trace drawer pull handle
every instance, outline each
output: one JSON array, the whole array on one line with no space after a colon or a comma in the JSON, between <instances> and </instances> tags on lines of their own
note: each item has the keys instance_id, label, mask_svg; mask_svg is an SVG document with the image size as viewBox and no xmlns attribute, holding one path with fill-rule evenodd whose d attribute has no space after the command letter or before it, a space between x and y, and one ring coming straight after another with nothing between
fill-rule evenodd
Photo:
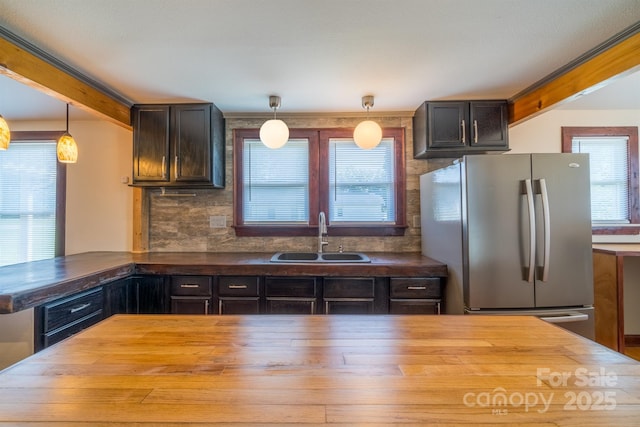
<instances>
[{"instance_id":1,"label":"drawer pull handle","mask_svg":"<svg viewBox=\"0 0 640 427\"><path fill-rule=\"evenodd\" d=\"M197 288L200 286L197 284L181 284L180 287L183 288Z\"/></svg>"},{"instance_id":2,"label":"drawer pull handle","mask_svg":"<svg viewBox=\"0 0 640 427\"><path fill-rule=\"evenodd\" d=\"M91 303L86 303L70 309L70 313L72 314L83 310L91 306Z\"/></svg>"},{"instance_id":3,"label":"drawer pull handle","mask_svg":"<svg viewBox=\"0 0 640 427\"><path fill-rule=\"evenodd\" d=\"M407 289L410 290L426 290L426 286L408 286Z\"/></svg>"},{"instance_id":4,"label":"drawer pull handle","mask_svg":"<svg viewBox=\"0 0 640 427\"><path fill-rule=\"evenodd\" d=\"M228 288L231 289L247 289L247 285L229 285Z\"/></svg>"}]
</instances>

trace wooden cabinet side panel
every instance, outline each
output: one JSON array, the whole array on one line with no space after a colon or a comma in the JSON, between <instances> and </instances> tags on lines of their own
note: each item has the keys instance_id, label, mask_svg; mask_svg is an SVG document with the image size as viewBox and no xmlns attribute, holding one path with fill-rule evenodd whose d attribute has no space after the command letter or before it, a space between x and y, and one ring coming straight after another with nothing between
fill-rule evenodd
<instances>
[{"instance_id":1,"label":"wooden cabinet side panel","mask_svg":"<svg viewBox=\"0 0 640 427\"><path fill-rule=\"evenodd\" d=\"M619 352L618 338L620 325L618 321L619 317L618 294L618 282L620 278L618 274L618 264L616 256L602 253L593 253L594 282L595 333L597 342Z\"/></svg>"}]
</instances>

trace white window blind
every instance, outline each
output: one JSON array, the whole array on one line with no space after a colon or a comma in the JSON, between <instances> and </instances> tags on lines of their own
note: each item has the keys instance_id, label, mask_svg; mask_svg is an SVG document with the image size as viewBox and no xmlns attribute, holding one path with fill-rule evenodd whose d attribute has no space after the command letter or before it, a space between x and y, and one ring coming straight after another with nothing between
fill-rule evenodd
<instances>
[{"instance_id":1,"label":"white window blind","mask_svg":"<svg viewBox=\"0 0 640 427\"><path fill-rule=\"evenodd\" d=\"M307 139L290 139L284 147L275 150L268 148L258 139L245 139L243 150L243 217L245 223L308 223L309 217L309 144Z\"/></svg>"},{"instance_id":2,"label":"white window blind","mask_svg":"<svg viewBox=\"0 0 640 427\"><path fill-rule=\"evenodd\" d=\"M572 142L572 152L590 153L591 205L593 223L630 223L629 212L628 158L628 137L573 137Z\"/></svg>"},{"instance_id":3,"label":"white window blind","mask_svg":"<svg viewBox=\"0 0 640 427\"><path fill-rule=\"evenodd\" d=\"M56 210L56 182L57 166L55 142L13 142L8 150L0 153L0 265L5 265L55 257Z\"/></svg>"},{"instance_id":4,"label":"white window blind","mask_svg":"<svg viewBox=\"0 0 640 427\"><path fill-rule=\"evenodd\" d=\"M329 219L331 224L342 223L395 223L394 138L386 138L376 147L370 150L363 150L356 146L352 139L331 138L329 143Z\"/></svg>"}]
</instances>

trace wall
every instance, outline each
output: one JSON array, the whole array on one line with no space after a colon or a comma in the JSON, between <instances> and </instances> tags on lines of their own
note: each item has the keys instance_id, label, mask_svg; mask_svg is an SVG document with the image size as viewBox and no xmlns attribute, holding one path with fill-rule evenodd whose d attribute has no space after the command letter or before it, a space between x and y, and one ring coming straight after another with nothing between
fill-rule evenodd
<instances>
[{"instance_id":1,"label":"wall","mask_svg":"<svg viewBox=\"0 0 640 427\"><path fill-rule=\"evenodd\" d=\"M100 250L113 251L130 251L132 247L132 189L125 184L120 183L120 177L130 177L132 168L132 132L109 122L98 120L71 121L70 131L78 145L78 163L67 165L66 242L66 254ZM11 122L12 130L35 130L65 130L65 122L35 122Z\"/></svg>"},{"instance_id":2,"label":"wall","mask_svg":"<svg viewBox=\"0 0 640 427\"><path fill-rule=\"evenodd\" d=\"M146 192L149 199L149 245L150 251L265 252L284 250L315 250L316 241L315 237L297 237L293 238L279 237L237 237L232 226L233 214L233 128L259 128L265 119L226 118L226 187L222 190L199 190L182 192L195 194L195 197L162 197L158 191ZM347 251L369 251L420 252L420 237L419 218L413 219L419 215L419 177L437 162L413 159L412 149L412 119L410 114L370 118L386 127L401 127L405 129L407 217L409 226L404 237L329 237L329 251L335 251L340 244ZM292 128L354 128L364 116L340 117L321 115L288 116L278 115ZM213 215L226 216L227 228L209 228L209 218Z\"/></svg>"}]
</instances>

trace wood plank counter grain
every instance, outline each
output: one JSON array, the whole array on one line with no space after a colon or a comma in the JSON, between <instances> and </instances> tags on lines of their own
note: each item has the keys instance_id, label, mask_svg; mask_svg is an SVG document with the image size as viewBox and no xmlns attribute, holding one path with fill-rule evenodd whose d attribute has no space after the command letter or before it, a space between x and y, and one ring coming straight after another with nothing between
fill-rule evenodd
<instances>
[{"instance_id":1,"label":"wood plank counter grain","mask_svg":"<svg viewBox=\"0 0 640 427\"><path fill-rule=\"evenodd\" d=\"M447 266L418 253L368 253L372 263L356 264L352 263L292 264L270 263L271 253L197 253L181 252L151 253L107 252L90 252L80 254L0 267L0 314L20 311L133 274L168 274L233 275L301 275L334 276L426 276L447 277Z\"/></svg>"},{"instance_id":2,"label":"wood plank counter grain","mask_svg":"<svg viewBox=\"0 0 640 427\"><path fill-rule=\"evenodd\" d=\"M446 425L637 426L640 415L640 364L623 355L533 317L497 316L240 316L116 315L89 329L20 362L0 373L0 422L15 425L45 422L57 425L120 425L146 423L157 425L219 424L248 425Z\"/></svg>"}]
</instances>

